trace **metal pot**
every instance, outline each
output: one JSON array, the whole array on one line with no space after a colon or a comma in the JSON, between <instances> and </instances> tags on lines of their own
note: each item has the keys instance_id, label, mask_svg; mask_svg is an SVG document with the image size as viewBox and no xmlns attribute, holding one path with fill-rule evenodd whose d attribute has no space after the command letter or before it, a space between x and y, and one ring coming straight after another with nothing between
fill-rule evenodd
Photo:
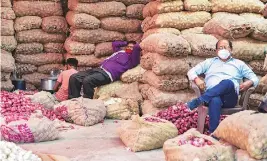
<instances>
[{"instance_id":1,"label":"metal pot","mask_svg":"<svg viewBox=\"0 0 267 161\"><path fill-rule=\"evenodd\" d=\"M53 91L53 88L57 80L58 79L54 77L51 77L47 78L41 79L41 89L47 91Z\"/></svg>"}]
</instances>

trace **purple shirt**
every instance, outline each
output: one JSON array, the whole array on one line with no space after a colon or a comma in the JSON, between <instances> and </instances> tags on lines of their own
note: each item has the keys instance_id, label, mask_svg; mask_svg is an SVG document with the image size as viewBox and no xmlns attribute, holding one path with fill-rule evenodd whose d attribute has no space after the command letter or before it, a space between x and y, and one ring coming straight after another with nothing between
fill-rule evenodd
<instances>
[{"instance_id":1,"label":"purple shirt","mask_svg":"<svg viewBox=\"0 0 267 161\"><path fill-rule=\"evenodd\" d=\"M133 68L137 66L140 62L140 55L141 49L139 45L140 44L135 44L133 48L133 50L131 54L126 53L124 50L121 50L121 47L123 47L127 45L127 42L125 41L114 41L112 44L113 50L115 53L106 59L102 62L101 67L103 68L111 74L113 81L119 80L121 75L128 70Z\"/></svg>"}]
</instances>

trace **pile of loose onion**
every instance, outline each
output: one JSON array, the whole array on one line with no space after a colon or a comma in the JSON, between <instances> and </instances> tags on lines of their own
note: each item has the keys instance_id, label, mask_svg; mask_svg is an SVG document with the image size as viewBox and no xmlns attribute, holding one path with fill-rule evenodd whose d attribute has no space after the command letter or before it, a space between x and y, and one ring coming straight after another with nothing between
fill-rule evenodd
<instances>
[{"instance_id":1,"label":"pile of loose onion","mask_svg":"<svg viewBox=\"0 0 267 161\"><path fill-rule=\"evenodd\" d=\"M208 145L212 145L214 144L210 141L203 138L196 137L194 136L190 136L192 137L188 137L187 139L182 139L178 141L178 145L181 146L181 145L190 144L197 147L202 147Z\"/></svg>"},{"instance_id":2,"label":"pile of loose onion","mask_svg":"<svg viewBox=\"0 0 267 161\"><path fill-rule=\"evenodd\" d=\"M164 122L159 119L152 117L147 117L143 119L148 122L158 122L156 123L160 122Z\"/></svg>"}]
</instances>

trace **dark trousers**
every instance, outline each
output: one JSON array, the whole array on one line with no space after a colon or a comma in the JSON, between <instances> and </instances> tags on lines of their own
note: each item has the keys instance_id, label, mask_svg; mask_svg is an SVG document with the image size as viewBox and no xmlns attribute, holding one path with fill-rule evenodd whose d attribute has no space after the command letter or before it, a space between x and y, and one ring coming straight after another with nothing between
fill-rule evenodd
<instances>
[{"instance_id":1,"label":"dark trousers","mask_svg":"<svg viewBox=\"0 0 267 161\"><path fill-rule=\"evenodd\" d=\"M215 131L219 124L221 112L221 108L234 108L237 103L238 99L238 96L235 90L235 88L234 83L230 80L224 80L219 83L219 84L208 90L200 97L201 100L209 104L209 118L210 116L209 122L209 126L210 124L209 130L211 133Z\"/></svg>"},{"instance_id":2,"label":"dark trousers","mask_svg":"<svg viewBox=\"0 0 267 161\"><path fill-rule=\"evenodd\" d=\"M84 71L82 71L72 75L69 80L69 87L68 91L69 95L69 99L76 98L80 97L81 88L83 85L83 93L84 93L83 97L92 99L94 95L94 88L97 87L111 83L111 78L110 80L109 76L103 69L99 68L94 68L96 69L91 69Z\"/></svg>"}]
</instances>

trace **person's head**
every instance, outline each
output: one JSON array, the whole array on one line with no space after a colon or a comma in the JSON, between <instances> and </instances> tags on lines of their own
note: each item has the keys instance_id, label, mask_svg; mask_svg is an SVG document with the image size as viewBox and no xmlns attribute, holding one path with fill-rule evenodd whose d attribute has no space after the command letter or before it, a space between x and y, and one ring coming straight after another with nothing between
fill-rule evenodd
<instances>
[{"instance_id":1,"label":"person's head","mask_svg":"<svg viewBox=\"0 0 267 161\"><path fill-rule=\"evenodd\" d=\"M231 41L226 39L221 39L223 40L219 40L216 44L216 51L217 55L220 59L225 61L229 59L231 56L232 50L233 48L232 43Z\"/></svg>"},{"instance_id":2,"label":"person's head","mask_svg":"<svg viewBox=\"0 0 267 161\"><path fill-rule=\"evenodd\" d=\"M132 53L133 48L136 43L135 41L128 41L127 44L126 48L125 46L125 51L130 54L131 53Z\"/></svg>"},{"instance_id":3,"label":"person's head","mask_svg":"<svg viewBox=\"0 0 267 161\"><path fill-rule=\"evenodd\" d=\"M67 70L72 68L76 69L78 65L78 60L75 58L68 58L65 64L66 71Z\"/></svg>"}]
</instances>

